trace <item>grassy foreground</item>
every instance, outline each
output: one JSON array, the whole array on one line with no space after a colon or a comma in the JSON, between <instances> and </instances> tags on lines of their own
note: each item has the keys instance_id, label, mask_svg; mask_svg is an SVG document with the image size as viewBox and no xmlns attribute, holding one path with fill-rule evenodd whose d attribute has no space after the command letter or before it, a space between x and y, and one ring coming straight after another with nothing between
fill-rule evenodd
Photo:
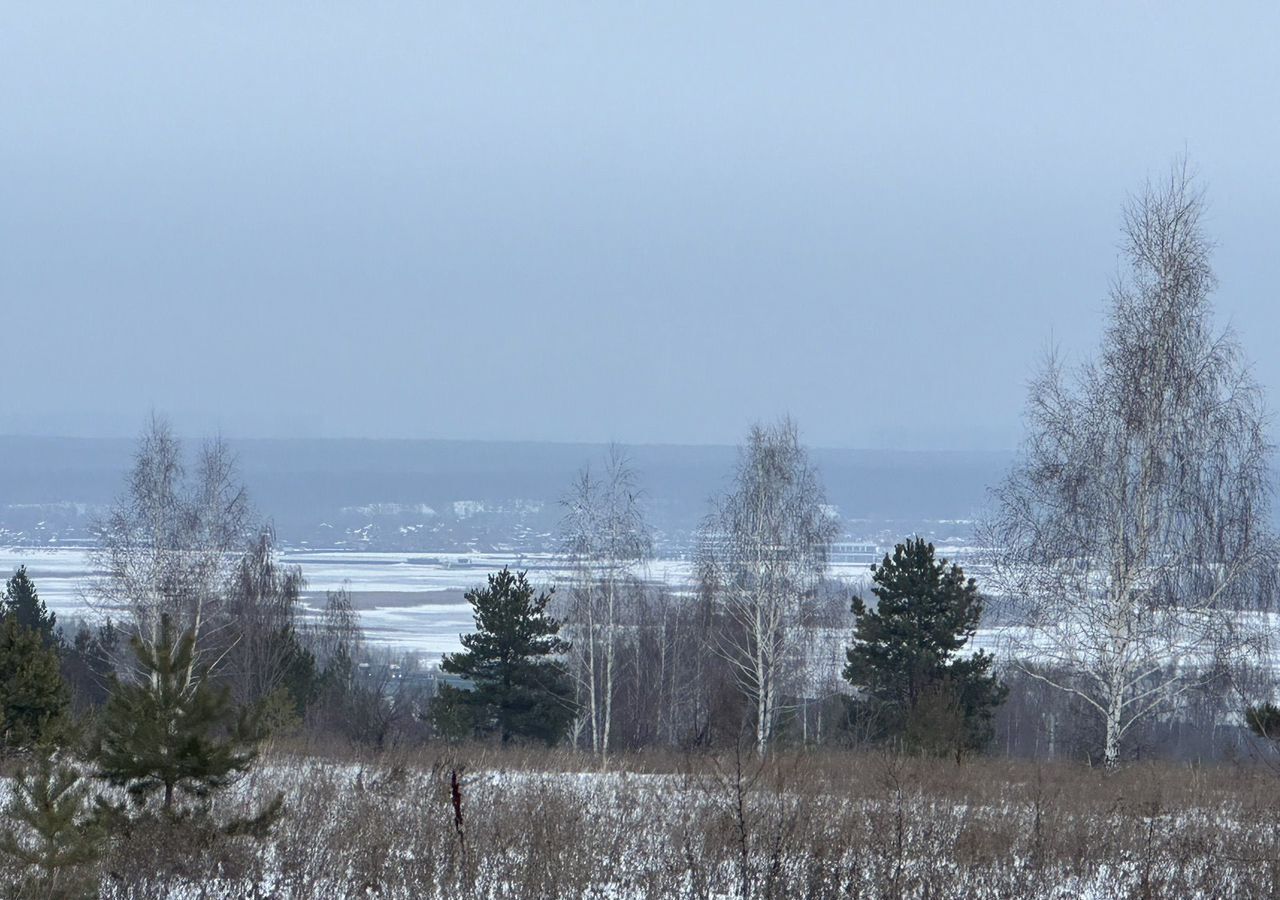
<instances>
[{"instance_id":1,"label":"grassy foreground","mask_svg":"<svg viewBox=\"0 0 1280 900\"><path fill-rule=\"evenodd\" d=\"M782 753L762 765L745 753L616 757L604 773L586 756L565 752L445 746L373 756L342 750L276 746L220 806L225 814L250 810L277 791L285 792L286 813L268 838L213 836L207 828L147 827L114 839L100 867L101 897L140 898L752 897L1207 898L1280 896L1280 777L1261 766L1193 768L1157 763L1137 765L1111 775L1074 765L981 760L963 764L874 753ZM462 821L457 820L451 781L457 770Z\"/></svg>"}]
</instances>

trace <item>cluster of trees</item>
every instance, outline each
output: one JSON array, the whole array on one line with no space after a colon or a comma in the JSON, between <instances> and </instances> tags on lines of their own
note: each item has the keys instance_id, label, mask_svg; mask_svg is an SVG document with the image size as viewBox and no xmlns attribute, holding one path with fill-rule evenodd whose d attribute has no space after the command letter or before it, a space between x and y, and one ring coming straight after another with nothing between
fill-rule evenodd
<instances>
[{"instance_id":1,"label":"cluster of trees","mask_svg":"<svg viewBox=\"0 0 1280 900\"><path fill-rule=\"evenodd\" d=\"M263 834L280 812L280 799L248 815L218 814L213 799L251 767L262 739L304 728L365 738L379 718L383 695L356 674L361 645L359 624L345 591L330 593L321 616L303 617L301 572L279 565L270 527L252 529L250 508L225 445L205 446L195 472L188 478L179 444L164 423L155 420L141 441L126 491L99 524L89 601L103 613L95 628L83 622L69 633L46 608L24 567L8 580L0 607L0 761L15 757L23 763L0 832L0 858L24 866L33 896L77 896L89 889L80 880L106 843L151 828L189 828L216 834Z\"/></svg>"},{"instance_id":2,"label":"cluster of trees","mask_svg":"<svg viewBox=\"0 0 1280 900\"><path fill-rule=\"evenodd\" d=\"M569 738L604 755L616 740L629 747L658 742L679 746L703 746L736 739L749 732L759 754L764 755L812 692L808 679L823 666L823 649L812 640L823 624L836 624L848 602L823 581L829 546L838 528L793 422L786 419L774 426L754 426L740 454L730 488L714 500L698 536L696 559L700 588L694 597L676 594L646 577L653 541L643 516L638 478L621 452L611 449L599 479L584 469L564 500L564 551L574 574L559 608L572 649L567 661L577 703Z\"/></svg>"},{"instance_id":3,"label":"cluster of trees","mask_svg":"<svg viewBox=\"0 0 1280 900\"><path fill-rule=\"evenodd\" d=\"M834 731L958 754L983 747L994 732L993 712L1014 686L1018 701L1002 726L1006 746L1044 745L1014 732L1022 722L1045 732L1050 753L1060 744L1114 767L1172 716L1217 727L1229 698L1271 694L1265 611L1274 595L1278 548L1269 526L1270 460L1262 398L1233 335L1212 325L1210 243L1202 228L1204 201L1183 162L1129 201L1123 219L1125 269L1113 283L1108 324L1099 357L1071 372L1052 355L1030 390L1027 439L1016 467L993 493L994 508L984 527L992 626L999 634L1005 685L992 676L993 657L965 650L984 608L976 584L918 540L907 541L872 571L877 606L854 600L855 640L842 674L852 685L851 696L838 696L833 647L848 635L844 599L823 577L835 523L791 421L751 430L729 490L714 500L699 539L699 597L679 597L646 582L644 567L653 544L641 514L635 476L620 453L611 453L599 478L584 470L565 499L565 550L576 572L558 608L571 649L565 662L574 697L568 739L603 755L614 743L699 745L750 734L760 755L782 736L820 739ZM1249 704L1244 720L1259 736L1276 732L1274 706ZM1229 718L1242 724L1238 699Z\"/></svg>"},{"instance_id":4,"label":"cluster of trees","mask_svg":"<svg viewBox=\"0 0 1280 900\"><path fill-rule=\"evenodd\" d=\"M83 896L94 891L89 871L109 836L128 835L142 828L173 825L262 832L280 812L280 798L249 818L230 818L213 825L210 797L250 768L262 733L250 709L234 710L229 687L217 684L207 664L197 657L195 629L176 632L169 615L164 613L153 637L135 633L130 640L132 658L116 660L116 668L104 674L106 702L92 716L76 717L71 702L72 688L60 671L60 651L76 652L64 643L23 567L7 583L0 623L0 716L3 722L3 756L23 759L0 831L0 856L27 869L23 887L34 896ZM86 773L103 785L103 792L92 793Z\"/></svg>"},{"instance_id":5,"label":"cluster of trees","mask_svg":"<svg viewBox=\"0 0 1280 900\"><path fill-rule=\"evenodd\" d=\"M855 597L851 608L857 624L841 691L821 676L833 663L831 633L848 642L847 617L833 612L833 604L849 608L843 588L822 580L835 523L793 423L785 421L773 427L756 426L743 450L731 490L714 501L703 530L699 560L701 591L682 597L647 582L642 568L653 542L641 511L636 476L619 450L610 450L601 479L584 469L565 499L564 539L572 573L562 602L530 585L524 573L500 572L466 595L473 607L476 630L462 638L465 652L445 656L442 671L465 680L465 686L444 685L432 705L432 722L442 735L567 741L604 758L613 746L632 748L660 743L686 748L748 739L763 757L778 740L821 741L824 704L829 737L896 742L909 748L959 756L979 750L990 740L992 715L1005 696L986 653L967 654L965 647L976 631L983 605L975 583L921 539L910 540L872 569L876 608ZM819 715L810 736L808 704L816 702Z\"/></svg>"},{"instance_id":6,"label":"cluster of trees","mask_svg":"<svg viewBox=\"0 0 1280 900\"><path fill-rule=\"evenodd\" d=\"M208 659L217 681L228 689L237 708L254 710L271 730L286 730L306 716L318 699L346 689L360 646L359 624L345 591L330 592L320 621L303 621L301 599L305 583L300 570L280 565L273 532L269 524L258 524L228 446L218 439L201 447L194 467L188 472L182 446L165 422L155 419L141 438L125 492L96 527L96 542L89 559L97 574L90 586L89 599L103 617L153 649L166 616L177 634L192 632L198 656Z\"/></svg>"}]
</instances>

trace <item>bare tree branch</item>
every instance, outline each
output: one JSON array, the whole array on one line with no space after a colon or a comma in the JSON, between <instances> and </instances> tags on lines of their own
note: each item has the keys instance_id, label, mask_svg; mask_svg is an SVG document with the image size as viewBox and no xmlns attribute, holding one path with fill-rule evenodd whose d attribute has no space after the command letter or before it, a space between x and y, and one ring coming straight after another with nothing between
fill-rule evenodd
<instances>
[{"instance_id":1,"label":"bare tree branch","mask_svg":"<svg viewBox=\"0 0 1280 900\"><path fill-rule=\"evenodd\" d=\"M1269 601L1276 569L1275 544L1267 529L1270 447L1265 439L1263 402L1230 332L1214 333L1209 295L1215 284L1209 261L1211 246L1200 226L1204 204L1184 162L1174 167L1167 182L1149 185L1124 209L1123 232L1128 271L1112 285L1109 323L1099 358L1069 377L1053 356L1029 389L1028 433L1019 462L995 495L998 509L985 543L998 549L992 561L1008 653L1033 676L1085 699L1104 718L1104 760L1111 766L1118 760L1121 738L1132 725L1216 670L1239 649L1264 645L1241 612ZM1046 662L1062 677L1044 675Z\"/></svg>"}]
</instances>

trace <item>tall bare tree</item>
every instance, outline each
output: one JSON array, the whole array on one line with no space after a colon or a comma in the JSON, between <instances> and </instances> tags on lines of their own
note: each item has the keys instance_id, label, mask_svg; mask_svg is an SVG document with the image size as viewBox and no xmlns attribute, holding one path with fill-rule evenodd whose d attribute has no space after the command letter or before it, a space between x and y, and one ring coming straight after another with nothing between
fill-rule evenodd
<instances>
[{"instance_id":1,"label":"tall bare tree","mask_svg":"<svg viewBox=\"0 0 1280 900\"><path fill-rule=\"evenodd\" d=\"M353 665L364 651L363 632L359 614L354 607L350 591L344 583L339 589L327 591L325 605L318 615L301 629L304 645L313 656L318 670L325 672Z\"/></svg>"},{"instance_id":2,"label":"tall bare tree","mask_svg":"<svg viewBox=\"0 0 1280 900\"><path fill-rule=\"evenodd\" d=\"M233 695L238 705L244 707L257 707L285 686L291 671L296 669L303 650L299 633L300 595L306 584L300 567L282 565L277 556L274 531L264 527L256 539L241 557L232 575L225 607L227 629L220 642L226 645L226 668Z\"/></svg>"},{"instance_id":3,"label":"tall bare tree","mask_svg":"<svg viewBox=\"0 0 1280 900\"><path fill-rule=\"evenodd\" d=\"M652 538L641 507L637 478L624 451L614 444L608 450L602 477L594 477L589 466L581 470L561 504L566 512L562 524L562 544L574 572L563 619L571 644L572 672L582 713L574 729L588 728L593 752L604 758L609 750L616 685L620 616L627 582L635 577L635 569L652 555Z\"/></svg>"},{"instance_id":4,"label":"tall bare tree","mask_svg":"<svg viewBox=\"0 0 1280 900\"><path fill-rule=\"evenodd\" d=\"M1262 399L1230 331L1215 331L1209 297L1216 283L1210 265L1211 245L1202 228L1204 201L1183 163L1129 201L1123 215L1123 248L1127 271L1112 283L1109 323L1099 357L1069 376L1052 357L1030 389L1027 436L1020 460L996 495L997 510L986 540L995 550L994 573L1009 656L1029 675L1075 695L1102 719L1104 761L1113 767L1120 758L1122 739L1134 724L1224 671L1222 666L1242 651L1259 649L1260 638L1241 611L1267 599L1275 569L1275 546L1268 531L1269 463Z\"/></svg>"},{"instance_id":5,"label":"tall bare tree","mask_svg":"<svg viewBox=\"0 0 1280 900\"><path fill-rule=\"evenodd\" d=\"M795 686L804 682L803 627L817 608L817 588L826 567L830 544L837 532L837 522L828 510L819 477L799 439L797 428L789 418L773 427L754 425L740 454L732 488L716 501L702 528L700 547L702 573L726 619L717 647L733 667L740 687L753 705L756 751L763 756L771 743L788 678Z\"/></svg>"},{"instance_id":6,"label":"tall bare tree","mask_svg":"<svg viewBox=\"0 0 1280 900\"><path fill-rule=\"evenodd\" d=\"M123 614L142 640L155 644L162 615L168 614L177 630L195 629L198 646L205 631L217 624L231 571L248 535L250 510L246 491L239 480L233 453L219 438L203 445L193 473L185 469L182 447L166 421L154 416L139 442L126 490L95 527L97 542L90 555L93 567L99 574L90 587L92 603L113 616Z\"/></svg>"}]
</instances>

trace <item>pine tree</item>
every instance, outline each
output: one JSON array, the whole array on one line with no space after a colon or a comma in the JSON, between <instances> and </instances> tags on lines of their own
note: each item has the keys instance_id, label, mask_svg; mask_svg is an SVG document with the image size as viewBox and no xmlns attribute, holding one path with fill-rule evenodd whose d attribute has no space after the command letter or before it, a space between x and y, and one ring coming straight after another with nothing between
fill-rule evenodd
<instances>
[{"instance_id":1,"label":"pine tree","mask_svg":"<svg viewBox=\"0 0 1280 900\"><path fill-rule=\"evenodd\" d=\"M15 617L21 625L38 633L45 646L54 647L58 642L56 630L56 614L49 612L44 603L39 598L34 584L28 576L25 565L19 567L7 582L0 608L0 618Z\"/></svg>"},{"instance_id":2,"label":"pine tree","mask_svg":"<svg viewBox=\"0 0 1280 900\"><path fill-rule=\"evenodd\" d=\"M127 682L116 682L104 713L98 751L99 776L115 786L124 787L138 808L144 807L152 794L163 791L162 810L172 812L178 791L203 801L247 770L257 755L247 728L231 707L229 691L212 686L207 672L197 665L194 631L189 630L175 638L170 618L163 616L158 641L154 646L135 637L132 644L137 658L140 678Z\"/></svg>"},{"instance_id":3,"label":"pine tree","mask_svg":"<svg viewBox=\"0 0 1280 900\"><path fill-rule=\"evenodd\" d=\"M1247 725L1254 734L1271 742L1274 748L1280 749L1280 708L1268 701L1262 704L1246 706L1244 716Z\"/></svg>"},{"instance_id":4,"label":"pine tree","mask_svg":"<svg viewBox=\"0 0 1280 900\"><path fill-rule=\"evenodd\" d=\"M28 750L40 744L57 741L65 732L69 702L69 691L60 671L58 653L44 644L39 633L22 625L17 615L6 615L0 622L0 753Z\"/></svg>"},{"instance_id":5,"label":"pine tree","mask_svg":"<svg viewBox=\"0 0 1280 900\"><path fill-rule=\"evenodd\" d=\"M573 716L572 691L564 665L552 656L568 651L570 645L558 637L560 623L545 613L552 592L535 593L524 572L512 573L507 568L488 577L488 587L470 590L465 596L473 608L476 631L461 638L466 652L444 656L441 670L470 680L470 690L443 685L433 704L433 720L441 732L456 734L467 729L480 738L496 733L504 743L517 738L540 739L551 745L563 736Z\"/></svg>"},{"instance_id":6,"label":"pine tree","mask_svg":"<svg viewBox=\"0 0 1280 900\"><path fill-rule=\"evenodd\" d=\"M855 712L882 737L898 739L917 749L960 754L983 747L990 739L992 714L1008 693L991 672L993 658L982 651L966 656L959 655L978 628L983 603L974 578L966 578L961 567L936 559L934 545L916 537L896 546L893 556L872 569L877 608L869 609L861 597L855 597L851 606L856 619L854 644L848 651L844 677L861 692Z\"/></svg>"},{"instance_id":7,"label":"pine tree","mask_svg":"<svg viewBox=\"0 0 1280 900\"><path fill-rule=\"evenodd\" d=\"M103 834L101 823L87 810L88 787L73 767L54 763L50 757L44 755L35 768L21 772L13 782L13 795L4 810L5 827L0 828L0 858L7 857L17 866L32 870L26 884L32 896L56 898L73 898L96 896L97 892L92 867L98 858Z\"/></svg>"},{"instance_id":8,"label":"pine tree","mask_svg":"<svg viewBox=\"0 0 1280 900\"><path fill-rule=\"evenodd\" d=\"M70 689L73 710L79 715L104 706L110 695L110 673L114 670L113 661L117 656L120 632L109 619L92 630L82 620L73 636L60 644L62 671Z\"/></svg>"}]
</instances>

